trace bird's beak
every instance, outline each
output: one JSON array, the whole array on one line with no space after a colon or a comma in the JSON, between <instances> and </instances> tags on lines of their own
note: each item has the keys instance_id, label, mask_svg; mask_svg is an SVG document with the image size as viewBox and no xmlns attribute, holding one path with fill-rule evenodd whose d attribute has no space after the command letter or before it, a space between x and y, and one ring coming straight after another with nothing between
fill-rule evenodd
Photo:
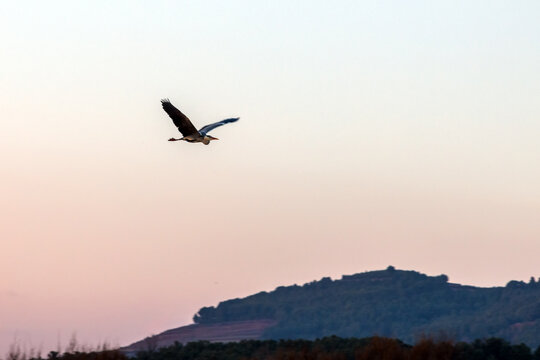
<instances>
[{"instance_id":1,"label":"bird's beak","mask_svg":"<svg viewBox=\"0 0 540 360\"><path fill-rule=\"evenodd\" d=\"M219 140L219 138L217 138L213 137L212 140Z\"/></svg>"}]
</instances>

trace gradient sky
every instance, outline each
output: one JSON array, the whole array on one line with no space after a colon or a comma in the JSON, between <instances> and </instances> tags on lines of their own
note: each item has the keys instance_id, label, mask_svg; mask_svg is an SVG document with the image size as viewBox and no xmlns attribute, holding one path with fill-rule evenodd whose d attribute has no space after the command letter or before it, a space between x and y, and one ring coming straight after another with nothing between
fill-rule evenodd
<instances>
[{"instance_id":1,"label":"gradient sky","mask_svg":"<svg viewBox=\"0 0 540 360\"><path fill-rule=\"evenodd\" d=\"M0 359L15 338L26 347L41 347L45 353L75 333L81 343L91 345L106 341L121 345L187 323L200 307L285 285L394 266L435 275L448 274L450 281L480 286L500 286L513 279L522 281L539 275L540 224L540 1L527 1L171 1L50 1L1 1L0 22L1 215L0 242ZM166 96L199 126L227 117L241 116L240 122L217 129L213 134L221 139L209 146L165 141L178 134L159 104Z\"/></svg>"}]
</instances>

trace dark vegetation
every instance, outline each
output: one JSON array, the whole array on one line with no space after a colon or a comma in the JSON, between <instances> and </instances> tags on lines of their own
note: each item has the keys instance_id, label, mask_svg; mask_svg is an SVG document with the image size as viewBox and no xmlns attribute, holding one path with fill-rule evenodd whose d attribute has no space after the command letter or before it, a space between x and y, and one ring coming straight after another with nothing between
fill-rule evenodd
<instances>
[{"instance_id":1,"label":"dark vegetation","mask_svg":"<svg viewBox=\"0 0 540 360\"><path fill-rule=\"evenodd\" d=\"M272 360L371 360L380 359L411 360L432 359L436 360L471 359L501 359L510 360L517 359L530 360L534 359L530 349L526 346L513 346L501 339L491 339L470 344L464 343L454 344L449 341L420 340L414 347L395 339L377 337L361 339L351 338L341 338L333 336L312 341L306 340L270 340L260 341L254 340L235 343L214 343L204 342L190 343L184 346L178 344L152 352L141 352L137 354L137 360L214 360L238 360L243 359Z\"/></svg>"},{"instance_id":2,"label":"dark vegetation","mask_svg":"<svg viewBox=\"0 0 540 360\"><path fill-rule=\"evenodd\" d=\"M513 345L501 338L492 338L466 343L462 342L454 343L448 340L436 341L429 339L422 339L413 346L408 345L396 339L376 337L362 339L350 338L341 338L334 336L311 341L307 340L254 340L225 343L213 343L206 341L193 342L185 345L177 343L173 346L152 350L138 352L132 359L141 360L301 360L437 360L540 360L540 347L533 353L529 347L523 344ZM85 352L77 351L63 353L51 352L47 355L47 360L126 360L131 359L119 351L110 350ZM44 360L40 357L25 359L8 357L8 360Z\"/></svg>"},{"instance_id":3,"label":"dark vegetation","mask_svg":"<svg viewBox=\"0 0 540 360\"><path fill-rule=\"evenodd\" d=\"M326 278L299 286L278 287L273 292L263 292L244 298L221 302L217 307L203 307L194 317L195 323L204 324L261 319L273 319L277 324L265 331L263 339L314 339L332 335L363 338L375 335L398 338L411 343L423 334L445 334L459 341L470 341L477 338L500 337L514 343L524 343L534 347L540 345L540 283L532 277L529 283L512 281L504 287L481 288L449 283L446 275L432 277L413 271L402 271L389 267L385 270L362 273L343 277L339 281Z\"/></svg>"},{"instance_id":4,"label":"dark vegetation","mask_svg":"<svg viewBox=\"0 0 540 360\"><path fill-rule=\"evenodd\" d=\"M63 350L59 347L57 351L50 351L46 357L43 357L40 349L32 348L28 349L20 344L19 342L15 341L10 347L5 360L91 360L128 360L125 354L118 349L114 349L107 343L92 347L82 345L78 343L75 335L73 335L68 344Z\"/></svg>"}]
</instances>

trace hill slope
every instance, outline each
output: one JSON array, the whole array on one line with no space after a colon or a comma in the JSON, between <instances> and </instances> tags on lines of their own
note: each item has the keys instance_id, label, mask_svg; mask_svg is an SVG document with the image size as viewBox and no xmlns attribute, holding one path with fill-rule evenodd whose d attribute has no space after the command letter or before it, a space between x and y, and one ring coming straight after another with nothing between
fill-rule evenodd
<instances>
[{"instance_id":1,"label":"hill slope","mask_svg":"<svg viewBox=\"0 0 540 360\"><path fill-rule=\"evenodd\" d=\"M254 320L250 321L229 322L214 324L195 324L168 330L162 333L136 342L121 349L127 353L135 353L138 351L146 351L173 345L175 342L184 343L192 342L200 340L205 340L213 342L229 342L233 341L257 339L261 338L265 330L271 326L275 325L275 321L265 320Z\"/></svg>"},{"instance_id":2,"label":"hill slope","mask_svg":"<svg viewBox=\"0 0 540 360\"><path fill-rule=\"evenodd\" d=\"M259 320L265 321L257 336L250 338L302 338L311 339L331 335L346 337L366 337L376 335L395 337L410 343L423 334L445 334L456 340L468 340L487 337L501 337L517 343L524 342L531 346L540 346L540 284L532 279L530 283L512 281L505 287L481 288L449 283L446 275L432 277L413 271L401 271L390 267L384 270L344 276L339 280L323 279L298 286L279 287L271 292L262 292L245 298L229 300L219 303L217 307L202 307L194 317L195 326L205 326ZM230 340L239 340L243 337L234 338ZM202 336L196 339L209 339Z\"/></svg>"}]
</instances>

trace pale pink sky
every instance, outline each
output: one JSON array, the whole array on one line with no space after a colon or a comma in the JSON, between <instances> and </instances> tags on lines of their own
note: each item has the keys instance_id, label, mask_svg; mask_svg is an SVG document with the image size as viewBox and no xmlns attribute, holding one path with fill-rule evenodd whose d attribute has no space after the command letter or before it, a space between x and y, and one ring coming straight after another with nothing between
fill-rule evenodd
<instances>
[{"instance_id":1,"label":"pale pink sky","mask_svg":"<svg viewBox=\"0 0 540 360\"><path fill-rule=\"evenodd\" d=\"M6 4L0 16L0 117L2 124L0 263L0 359L15 338L26 347L54 348L59 341L65 345L74 331L84 345L107 341L122 345L188 322L199 307L277 287L388 267L417 270L431 275L448 274L450 281L487 287L540 275L540 142L539 2L490 1L435 3L427 1L343 1L337 5L322 1L255 3L243 1L81 3L58 1ZM165 141L178 133L160 106L160 97L168 97L199 126L227 117L242 116L239 122L214 131L221 140L208 146Z\"/></svg>"}]
</instances>

